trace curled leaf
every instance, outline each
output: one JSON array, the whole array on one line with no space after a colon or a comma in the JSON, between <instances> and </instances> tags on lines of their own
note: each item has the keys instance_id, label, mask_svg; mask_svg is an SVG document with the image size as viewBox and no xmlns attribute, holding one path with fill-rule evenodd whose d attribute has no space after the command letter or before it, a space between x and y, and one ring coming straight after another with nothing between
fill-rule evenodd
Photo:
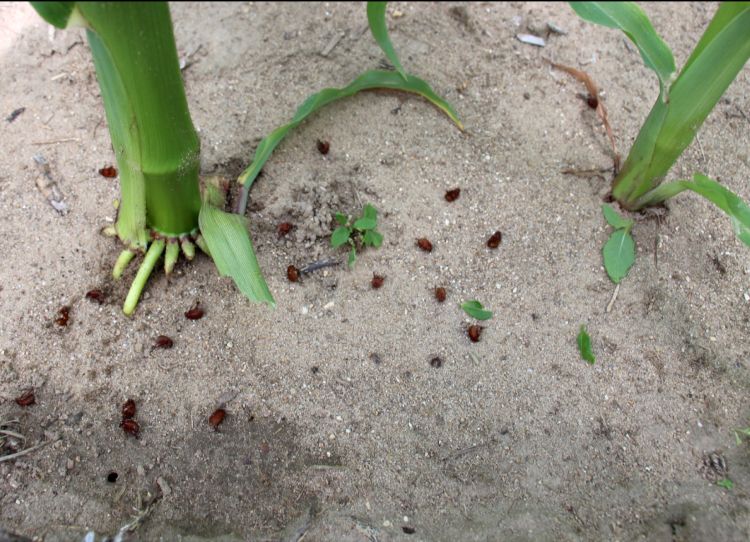
<instances>
[{"instance_id":1,"label":"curled leaf","mask_svg":"<svg viewBox=\"0 0 750 542\"><path fill-rule=\"evenodd\" d=\"M484 309L483 305L479 301L475 300L471 300L463 303L461 307L468 315L478 320L486 320L490 319L494 315L491 311Z\"/></svg>"},{"instance_id":2,"label":"curled leaf","mask_svg":"<svg viewBox=\"0 0 750 542\"><path fill-rule=\"evenodd\" d=\"M577 337L577 342L580 354L582 359L593 365L595 362L595 357L592 351L591 343L591 339L586 330L585 325L581 325L579 333Z\"/></svg>"}]
</instances>

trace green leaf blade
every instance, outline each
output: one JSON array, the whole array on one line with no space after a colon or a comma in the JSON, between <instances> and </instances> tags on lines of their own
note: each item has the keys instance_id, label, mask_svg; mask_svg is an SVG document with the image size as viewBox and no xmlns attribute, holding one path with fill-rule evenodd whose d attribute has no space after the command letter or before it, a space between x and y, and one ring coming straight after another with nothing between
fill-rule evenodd
<instances>
[{"instance_id":1,"label":"green leaf blade","mask_svg":"<svg viewBox=\"0 0 750 542\"><path fill-rule=\"evenodd\" d=\"M364 243L375 248L379 248L382 244L383 240L383 235L376 230L372 229L367 231L366 232L363 239Z\"/></svg>"},{"instance_id":2,"label":"green leaf blade","mask_svg":"<svg viewBox=\"0 0 750 542\"><path fill-rule=\"evenodd\" d=\"M657 33L644 11L636 4L632 2L570 2L571 7L582 18L590 22L623 31L639 50L645 64L657 74L662 92L662 96L665 102L669 86L676 69L674 58L670 49Z\"/></svg>"},{"instance_id":3,"label":"green leaf blade","mask_svg":"<svg viewBox=\"0 0 750 542\"><path fill-rule=\"evenodd\" d=\"M409 76L405 79L398 73L381 70L371 70L363 73L345 87L339 88L326 88L310 96L302 103L289 123L277 128L261 141L258 146L252 164L238 177L238 182L243 185L243 197L245 201L240 203L240 209L245 202L247 192L276 147L286 136L293 129L311 115L331 102L351 96L361 91L377 89L389 89L417 94L425 98L442 111L463 131L463 126L455 111L449 103L436 94L426 82L414 76Z\"/></svg>"},{"instance_id":4,"label":"green leaf blade","mask_svg":"<svg viewBox=\"0 0 750 542\"><path fill-rule=\"evenodd\" d=\"M356 257L356 249L352 246L351 250L350 250L347 262L350 269L353 268L357 258Z\"/></svg>"},{"instance_id":5,"label":"green leaf blade","mask_svg":"<svg viewBox=\"0 0 750 542\"><path fill-rule=\"evenodd\" d=\"M336 213L335 215L335 219L340 225L344 226L346 225L348 221L348 217L342 213Z\"/></svg>"},{"instance_id":6,"label":"green leaf blade","mask_svg":"<svg viewBox=\"0 0 750 542\"><path fill-rule=\"evenodd\" d=\"M41 2L33 1L29 3L46 22L58 28L63 29L67 28L73 17L75 12L76 2L68 2L64 1L52 2Z\"/></svg>"},{"instance_id":7,"label":"green leaf blade","mask_svg":"<svg viewBox=\"0 0 750 542\"><path fill-rule=\"evenodd\" d=\"M716 181L701 174L695 174L692 181L686 180L678 180L660 185L643 196L638 204L645 205L652 205L657 204L676 195L685 190L690 190L702 196L714 204L730 217L735 236L746 245L750 247L750 207L737 195Z\"/></svg>"},{"instance_id":8,"label":"green leaf blade","mask_svg":"<svg viewBox=\"0 0 750 542\"><path fill-rule=\"evenodd\" d=\"M351 228L344 226L336 228L333 233L331 239L331 244L333 248L337 248L343 245L348 242L352 232Z\"/></svg>"},{"instance_id":9,"label":"green leaf blade","mask_svg":"<svg viewBox=\"0 0 750 542\"><path fill-rule=\"evenodd\" d=\"M221 276L231 276L238 288L250 301L267 303L274 308L275 303L258 264L252 244L248 233L246 220L244 216L225 212L205 201L200 210L199 218L200 230Z\"/></svg>"},{"instance_id":10,"label":"green leaf blade","mask_svg":"<svg viewBox=\"0 0 750 542\"><path fill-rule=\"evenodd\" d=\"M609 225L616 229L625 229L629 230L633 225L633 220L624 218L617 213L611 206L607 204L602 204L602 210L603 214Z\"/></svg>"},{"instance_id":11,"label":"green leaf blade","mask_svg":"<svg viewBox=\"0 0 750 542\"><path fill-rule=\"evenodd\" d=\"M605 268L609 276L613 283L618 284L622 279L626 277L635 260L635 243L628 230L618 229L613 233L605 244L602 250Z\"/></svg>"},{"instance_id":12,"label":"green leaf blade","mask_svg":"<svg viewBox=\"0 0 750 542\"><path fill-rule=\"evenodd\" d=\"M377 225L377 220L369 217L364 217L364 216L355 221L353 227L356 229L362 231L370 230L374 229Z\"/></svg>"},{"instance_id":13,"label":"green leaf blade","mask_svg":"<svg viewBox=\"0 0 750 542\"><path fill-rule=\"evenodd\" d=\"M493 313L490 311L485 309L479 301L475 300L471 300L463 303L461 307L468 315L478 320L487 320L493 317Z\"/></svg>"},{"instance_id":14,"label":"green leaf blade","mask_svg":"<svg viewBox=\"0 0 750 542\"><path fill-rule=\"evenodd\" d=\"M595 364L596 360L592 350L591 341L590 337L586 330L585 325L581 325L579 333L577 337L577 342L580 354L582 359L586 361L591 365Z\"/></svg>"},{"instance_id":15,"label":"green leaf blade","mask_svg":"<svg viewBox=\"0 0 750 542\"><path fill-rule=\"evenodd\" d=\"M363 217L369 218L373 220L377 220L377 210L374 206L370 204L366 204L363 208Z\"/></svg>"},{"instance_id":16,"label":"green leaf blade","mask_svg":"<svg viewBox=\"0 0 750 542\"><path fill-rule=\"evenodd\" d=\"M367 14L369 26L372 34L378 44L381 48L388 59L405 81L408 77L402 66L389 37L386 20L386 2L367 2Z\"/></svg>"}]
</instances>

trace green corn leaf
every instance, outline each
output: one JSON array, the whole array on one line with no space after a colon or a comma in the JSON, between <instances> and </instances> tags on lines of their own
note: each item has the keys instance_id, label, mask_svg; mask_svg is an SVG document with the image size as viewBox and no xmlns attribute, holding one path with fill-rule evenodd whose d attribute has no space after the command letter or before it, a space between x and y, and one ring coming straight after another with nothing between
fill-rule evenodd
<instances>
[{"instance_id":1,"label":"green corn leaf","mask_svg":"<svg viewBox=\"0 0 750 542\"><path fill-rule=\"evenodd\" d=\"M335 215L335 219L341 226L346 225L348 221L348 217L345 215L341 213L336 213Z\"/></svg>"},{"instance_id":2,"label":"green corn leaf","mask_svg":"<svg viewBox=\"0 0 750 542\"><path fill-rule=\"evenodd\" d=\"M69 23L76 23L77 16L75 16L76 2L39 2L33 1L29 3L46 22L58 28L63 29L68 27Z\"/></svg>"},{"instance_id":3,"label":"green corn leaf","mask_svg":"<svg viewBox=\"0 0 750 542\"><path fill-rule=\"evenodd\" d=\"M655 205L686 190L690 190L702 196L710 201L730 217L735 235L746 245L750 247L750 207L738 196L716 181L701 174L695 174L692 181L686 180L680 180L662 184L644 196L639 202L645 205Z\"/></svg>"},{"instance_id":4,"label":"green corn leaf","mask_svg":"<svg viewBox=\"0 0 750 542\"><path fill-rule=\"evenodd\" d=\"M692 142L701 126L718 101L750 57L750 2L732 3L722 3L682 71L669 90L669 103L658 100L640 131L628 157L613 186L613 195L631 209L641 208L635 201L646 201L644 195L656 187L685 149Z\"/></svg>"},{"instance_id":5,"label":"green corn leaf","mask_svg":"<svg viewBox=\"0 0 750 542\"><path fill-rule=\"evenodd\" d=\"M685 64L682 69L683 72L689 69L693 61L701 56L704 49L721 33L740 15L749 8L748 2L722 2L719 6L715 14L704 33Z\"/></svg>"},{"instance_id":6,"label":"green corn leaf","mask_svg":"<svg viewBox=\"0 0 750 542\"><path fill-rule=\"evenodd\" d=\"M586 330L585 325L581 325L579 333L577 337L577 342L580 354L582 359L593 365L595 362L595 357L592 351L591 340Z\"/></svg>"},{"instance_id":7,"label":"green corn leaf","mask_svg":"<svg viewBox=\"0 0 750 542\"><path fill-rule=\"evenodd\" d=\"M205 200L200 210L199 219L200 229L204 239L207 244L220 275L229 276L233 279L239 290L249 299L254 302L264 302L274 307L275 302L262 275L255 254L248 232L246 217L235 214L226 213Z\"/></svg>"},{"instance_id":8,"label":"green corn leaf","mask_svg":"<svg viewBox=\"0 0 750 542\"><path fill-rule=\"evenodd\" d=\"M475 300L471 300L463 303L461 307L468 315L478 320L487 320L492 318L493 314L491 311L484 309L483 305L479 301Z\"/></svg>"},{"instance_id":9,"label":"green corn leaf","mask_svg":"<svg viewBox=\"0 0 750 542\"><path fill-rule=\"evenodd\" d=\"M612 282L618 284L627 274L634 262L635 258L635 242L627 229L617 229L610 237L603 248L603 256L605 268Z\"/></svg>"},{"instance_id":10,"label":"green corn leaf","mask_svg":"<svg viewBox=\"0 0 750 542\"><path fill-rule=\"evenodd\" d=\"M351 235L352 231L349 227L343 226L336 228L333 233L331 239L331 244L333 248L337 248L341 246L346 243L349 239Z\"/></svg>"},{"instance_id":11,"label":"green corn leaf","mask_svg":"<svg viewBox=\"0 0 750 542\"><path fill-rule=\"evenodd\" d=\"M674 60L671 50L656 32L644 11L636 4L632 2L570 2L571 6L578 15L587 21L605 26L622 30L639 50L645 64L656 73L659 79L663 101L668 101L668 91L671 80L676 69Z\"/></svg>"},{"instance_id":12,"label":"green corn leaf","mask_svg":"<svg viewBox=\"0 0 750 542\"><path fill-rule=\"evenodd\" d=\"M355 221L353 225L354 228L361 231L370 230L374 229L377 225L376 219L369 217L364 216Z\"/></svg>"},{"instance_id":13,"label":"green corn leaf","mask_svg":"<svg viewBox=\"0 0 750 542\"><path fill-rule=\"evenodd\" d=\"M386 19L386 2L368 2L367 7L367 13L369 26L374 38L390 62L396 69L403 79L407 80L408 76L402 66L391 42L388 33Z\"/></svg>"},{"instance_id":14,"label":"green corn leaf","mask_svg":"<svg viewBox=\"0 0 750 542\"><path fill-rule=\"evenodd\" d=\"M418 94L432 103L441 110L463 131L463 127L455 111L448 103L435 93L426 82L414 76L408 75L405 81L398 73L380 70L372 70L363 73L348 85L342 88L327 88L308 97L298 109L290 122L276 129L259 143L252 164L238 177L238 182L243 185L243 201L240 201L240 208L244 209L243 202L246 206L247 192L275 148L286 136L290 131L302 122L309 116L328 104L339 99L351 96L363 90L382 89L390 89Z\"/></svg>"},{"instance_id":15,"label":"green corn leaf","mask_svg":"<svg viewBox=\"0 0 750 542\"><path fill-rule=\"evenodd\" d=\"M356 251L354 247L352 247L349 254L348 259L348 263L349 269L353 267L356 261Z\"/></svg>"},{"instance_id":16,"label":"green corn leaf","mask_svg":"<svg viewBox=\"0 0 750 542\"><path fill-rule=\"evenodd\" d=\"M382 244L383 240L383 235L373 229L366 231L363 237L363 243L368 246L371 246L375 248L379 248Z\"/></svg>"},{"instance_id":17,"label":"green corn leaf","mask_svg":"<svg viewBox=\"0 0 750 542\"><path fill-rule=\"evenodd\" d=\"M603 204L602 207L603 214L609 225L616 229L625 229L629 230L633 225L633 220L624 218L617 213L611 206L607 204Z\"/></svg>"}]
</instances>

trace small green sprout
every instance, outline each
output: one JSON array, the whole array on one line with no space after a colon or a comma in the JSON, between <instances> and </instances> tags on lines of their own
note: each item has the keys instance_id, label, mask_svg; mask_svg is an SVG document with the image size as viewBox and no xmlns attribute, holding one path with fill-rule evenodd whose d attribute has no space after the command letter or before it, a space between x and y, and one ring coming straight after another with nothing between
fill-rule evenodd
<instances>
[{"instance_id":1,"label":"small green sprout","mask_svg":"<svg viewBox=\"0 0 750 542\"><path fill-rule=\"evenodd\" d=\"M595 362L595 357L592 350L591 344L591 340L586 330L585 325L581 325L579 333L577 337L577 342L581 358L588 362L589 364L593 365Z\"/></svg>"},{"instance_id":2,"label":"small green sprout","mask_svg":"<svg viewBox=\"0 0 750 542\"><path fill-rule=\"evenodd\" d=\"M742 439L743 435L746 438L750 438L750 427L749 427L742 429L738 429L734 431L735 439L736 443L738 446L742 444Z\"/></svg>"},{"instance_id":3,"label":"small green sprout","mask_svg":"<svg viewBox=\"0 0 750 542\"><path fill-rule=\"evenodd\" d=\"M337 248L348 243L350 248L348 264L351 269L356 261L356 252L357 246L378 248L382 245L383 239L383 235L377 231L377 208L367 203L363 208L362 215L354 221L350 220L348 216L342 213L335 213L335 220L339 225L333 233L331 237L331 243L332 247Z\"/></svg>"},{"instance_id":4,"label":"small green sprout","mask_svg":"<svg viewBox=\"0 0 750 542\"><path fill-rule=\"evenodd\" d=\"M732 490L734 487L734 482L727 478L723 478L725 479L717 480L716 484L721 487L728 490Z\"/></svg>"},{"instance_id":5,"label":"small green sprout","mask_svg":"<svg viewBox=\"0 0 750 542\"><path fill-rule=\"evenodd\" d=\"M615 212L613 208L604 203L602 210L606 220L615 229L602 249L605 268L612 282L618 284L627 274L635 259L635 244L630 232L634 223L633 220L623 218Z\"/></svg>"},{"instance_id":6,"label":"small green sprout","mask_svg":"<svg viewBox=\"0 0 750 542\"><path fill-rule=\"evenodd\" d=\"M491 311L484 309L483 305L479 301L475 300L471 300L461 304L461 308L470 316L478 320L487 320L492 318L493 314Z\"/></svg>"}]
</instances>

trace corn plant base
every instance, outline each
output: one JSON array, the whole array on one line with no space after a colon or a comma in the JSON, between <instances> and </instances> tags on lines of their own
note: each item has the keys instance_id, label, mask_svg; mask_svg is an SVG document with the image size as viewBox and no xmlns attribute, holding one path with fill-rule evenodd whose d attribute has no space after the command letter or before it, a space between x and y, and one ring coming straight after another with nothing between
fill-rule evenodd
<instances>
[{"instance_id":1,"label":"corn plant base","mask_svg":"<svg viewBox=\"0 0 750 542\"><path fill-rule=\"evenodd\" d=\"M201 235L196 231L190 234L178 237L166 237L152 231L150 236L152 240L146 251L144 257L132 282L123 306L123 312L128 316L132 315L136 308L148 280L156 266L160 257L164 254L164 269L166 276L170 276L175 266L181 251L188 261L192 261L195 256L195 245L210 256ZM113 267L112 275L115 280L120 280L128 267L138 252L127 247L119 255Z\"/></svg>"}]
</instances>

